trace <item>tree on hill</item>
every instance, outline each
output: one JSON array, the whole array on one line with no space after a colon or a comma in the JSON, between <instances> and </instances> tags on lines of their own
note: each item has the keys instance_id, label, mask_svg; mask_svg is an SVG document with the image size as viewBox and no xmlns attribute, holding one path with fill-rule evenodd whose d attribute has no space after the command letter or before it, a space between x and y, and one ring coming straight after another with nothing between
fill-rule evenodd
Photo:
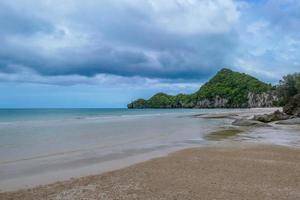
<instances>
[{"instance_id":1,"label":"tree on hill","mask_svg":"<svg viewBox=\"0 0 300 200\"><path fill-rule=\"evenodd\" d=\"M281 98L282 102L280 102L284 105L283 110L286 113L292 115L296 115L300 118L300 73L294 73L283 77L283 80L281 80L279 85L277 88L278 94Z\"/></svg>"},{"instance_id":2,"label":"tree on hill","mask_svg":"<svg viewBox=\"0 0 300 200\"><path fill-rule=\"evenodd\" d=\"M278 93L282 99L282 103L284 104L288 103L288 102L291 98L292 97L300 93L300 73L293 73L295 74L290 74L283 77L283 78L280 82L279 86L277 88Z\"/></svg>"}]
</instances>

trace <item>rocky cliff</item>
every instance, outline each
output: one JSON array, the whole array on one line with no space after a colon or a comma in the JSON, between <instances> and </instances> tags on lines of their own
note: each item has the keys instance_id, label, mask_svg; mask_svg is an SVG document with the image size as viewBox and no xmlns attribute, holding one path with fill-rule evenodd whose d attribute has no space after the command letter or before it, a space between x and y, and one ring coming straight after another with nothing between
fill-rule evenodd
<instances>
[{"instance_id":1,"label":"rocky cliff","mask_svg":"<svg viewBox=\"0 0 300 200\"><path fill-rule=\"evenodd\" d=\"M249 92L247 96L248 99L249 100L241 104L238 104L234 105L235 104L228 105L229 100L225 98L222 98L218 96L212 99L205 99L198 101L197 101L193 107L196 108L225 108L229 107L236 108L246 108L265 107L270 107L274 106L274 102L278 102L278 97L276 96L274 92L269 92L257 93Z\"/></svg>"},{"instance_id":2,"label":"rocky cliff","mask_svg":"<svg viewBox=\"0 0 300 200\"><path fill-rule=\"evenodd\" d=\"M275 92L270 92L256 93L249 92L248 94L248 98L247 107L253 108L254 107L271 107L275 105L273 104L279 101L278 97Z\"/></svg>"}]
</instances>

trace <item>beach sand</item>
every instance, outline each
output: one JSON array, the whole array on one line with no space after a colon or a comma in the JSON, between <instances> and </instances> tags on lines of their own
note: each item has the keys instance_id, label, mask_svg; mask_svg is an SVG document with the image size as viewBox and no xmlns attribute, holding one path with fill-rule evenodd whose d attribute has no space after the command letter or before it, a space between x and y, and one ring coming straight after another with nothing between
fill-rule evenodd
<instances>
[{"instance_id":1,"label":"beach sand","mask_svg":"<svg viewBox=\"0 0 300 200\"><path fill-rule=\"evenodd\" d=\"M228 145L204 147L183 150L173 153L166 157L157 158L122 169L97 175L84 177L56 183L25 190L0 194L0 199L20 199L24 200L41 199L68 199L72 200L79 199L163 199L199 199L203 200L222 199L234 200L249 199L257 200L262 199L267 200L300 199L300 149L271 145L266 145L235 143Z\"/></svg>"}]
</instances>

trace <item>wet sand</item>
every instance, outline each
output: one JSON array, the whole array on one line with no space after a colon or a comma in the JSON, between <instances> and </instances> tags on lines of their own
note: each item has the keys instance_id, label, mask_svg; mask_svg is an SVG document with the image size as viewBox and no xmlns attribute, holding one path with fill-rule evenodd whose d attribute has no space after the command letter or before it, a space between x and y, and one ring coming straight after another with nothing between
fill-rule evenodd
<instances>
[{"instance_id":1,"label":"wet sand","mask_svg":"<svg viewBox=\"0 0 300 200\"><path fill-rule=\"evenodd\" d=\"M233 200L250 199L257 200L262 199L279 200L286 199L293 200L300 199L300 149L280 146L236 143L233 142L228 145L204 147L183 150L173 153L166 157L157 158L122 169L98 175L85 177L38 187L31 189L7 193L0 193L0 199L20 199L24 200L39 199L153 199L228 199Z\"/></svg>"}]
</instances>

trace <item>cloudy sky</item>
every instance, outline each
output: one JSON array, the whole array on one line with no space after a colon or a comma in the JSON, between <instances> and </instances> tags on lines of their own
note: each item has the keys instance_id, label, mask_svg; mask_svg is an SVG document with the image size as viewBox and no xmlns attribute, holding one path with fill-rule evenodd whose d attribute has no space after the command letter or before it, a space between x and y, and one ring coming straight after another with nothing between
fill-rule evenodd
<instances>
[{"instance_id":1,"label":"cloudy sky","mask_svg":"<svg viewBox=\"0 0 300 200\"><path fill-rule=\"evenodd\" d=\"M128 102L139 97L146 98L159 91L175 94L180 92L191 93L220 69L226 67L253 75L267 82L275 84L285 74L300 71L300 0L294 0L103 0L0 0L0 107L125 107Z\"/></svg>"}]
</instances>

